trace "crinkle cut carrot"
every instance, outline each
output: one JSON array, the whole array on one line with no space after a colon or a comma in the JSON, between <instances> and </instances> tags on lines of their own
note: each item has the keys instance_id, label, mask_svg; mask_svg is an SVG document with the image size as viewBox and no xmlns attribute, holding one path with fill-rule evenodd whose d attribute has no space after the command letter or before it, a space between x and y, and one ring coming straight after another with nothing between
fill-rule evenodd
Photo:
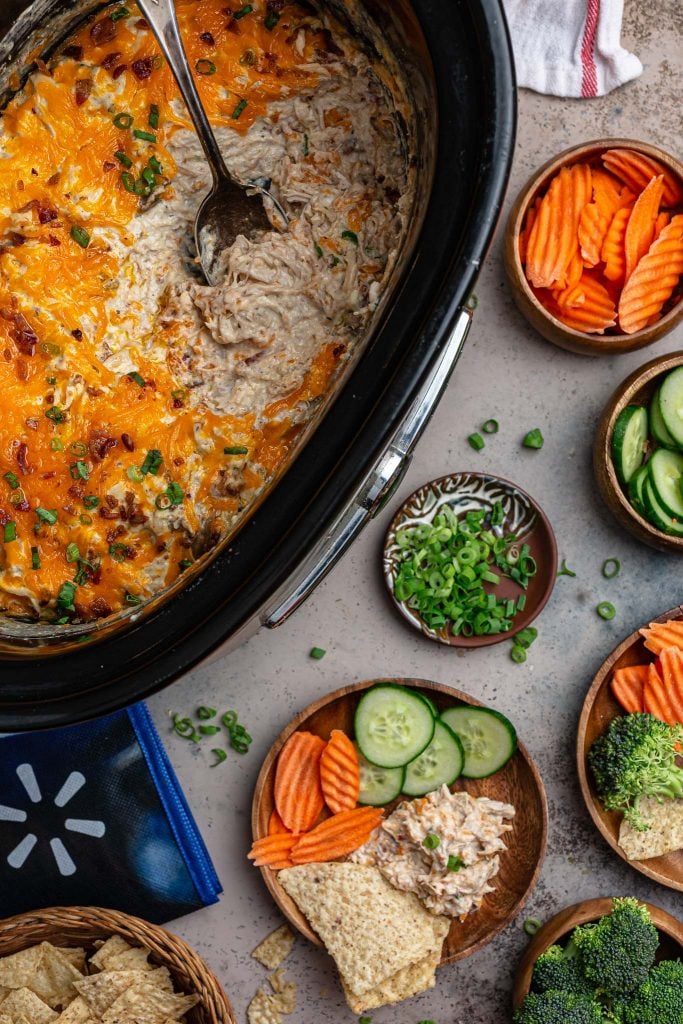
<instances>
[{"instance_id":1,"label":"crinkle cut carrot","mask_svg":"<svg viewBox=\"0 0 683 1024\"><path fill-rule=\"evenodd\" d=\"M660 211L657 217L655 224L654 239L658 238L664 228L669 224L671 217L667 211Z\"/></svg>"},{"instance_id":2,"label":"crinkle cut carrot","mask_svg":"<svg viewBox=\"0 0 683 1024\"><path fill-rule=\"evenodd\" d=\"M677 215L671 220L638 263L627 281L620 298L618 310L620 328L624 333L631 334L641 329L655 314L659 313L673 293L683 269L683 215Z\"/></svg>"},{"instance_id":3,"label":"crinkle cut carrot","mask_svg":"<svg viewBox=\"0 0 683 1024\"><path fill-rule=\"evenodd\" d=\"M615 670L611 682L611 689L614 696L624 710L628 713L644 712L643 699L644 687L649 675L649 665L634 665Z\"/></svg>"},{"instance_id":4,"label":"crinkle cut carrot","mask_svg":"<svg viewBox=\"0 0 683 1024\"><path fill-rule=\"evenodd\" d=\"M278 759L275 777L274 794L275 806L285 827L294 832L305 832L315 824L324 806L324 799L320 781L320 758L325 747L325 740L308 732L294 732L283 748Z\"/></svg>"},{"instance_id":5,"label":"crinkle cut carrot","mask_svg":"<svg viewBox=\"0 0 683 1024\"><path fill-rule=\"evenodd\" d=\"M652 179L641 193L635 203L627 224L624 242L626 264L625 269L625 281L627 281L638 262L648 251L653 241L655 234L655 227L658 215L664 184L664 179L661 175Z\"/></svg>"},{"instance_id":6,"label":"crinkle cut carrot","mask_svg":"<svg viewBox=\"0 0 683 1024\"><path fill-rule=\"evenodd\" d=\"M660 656L660 671L671 709L674 721L683 724L683 653L678 647L664 648Z\"/></svg>"},{"instance_id":7,"label":"crinkle cut carrot","mask_svg":"<svg viewBox=\"0 0 683 1024\"><path fill-rule=\"evenodd\" d=\"M291 852L301 838L300 834L288 833L281 833L264 837L254 842L247 858L253 860L256 867L267 866L278 870L286 866L291 866Z\"/></svg>"},{"instance_id":8,"label":"crinkle cut carrot","mask_svg":"<svg viewBox=\"0 0 683 1024\"><path fill-rule=\"evenodd\" d=\"M268 827L268 835L274 835L288 833L291 831L285 826L276 809L274 809L270 816Z\"/></svg>"},{"instance_id":9,"label":"crinkle cut carrot","mask_svg":"<svg viewBox=\"0 0 683 1024\"><path fill-rule=\"evenodd\" d=\"M663 198L663 204L668 207L674 207L683 202L683 185L671 171L655 159L630 149L613 149L605 152L602 156L602 161L606 168L620 179L635 193L641 192L647 185L651 179L659 175L664 176L665 184Z\"/></svg>"},{"instance_id":10,"label":"crinkle cut carrot","mask_svg":"<svg viewBox=\"0 0 683 1024\"><path fill-rule=\"evenodd\" d=\"M597 202L592 202L585 206L580 217L578 229L578 238L583 264L588 267L593 267L599 262L602 245L610 223L609 215L601 210Z\"/></svg>"},{"instance_id":11,"label":"crinkle cut carrot","mask_svg":"<svg viewBox=\"0 0 683 1024\"><path fill-rule=\"evenodd\" d=\"M524 265L526 261L527 246L530 233L534 223L541 200L540 198L536 198L533 203L529 205L524 220L523 226L518 239L518 243L520 262Z\"/></svg>"},{"instance_id":12,"label":"crinkle cut carrot","mask_svg":"<svg viewBox=\"0 0 683 1024\"><path fill-rule=\"evenodd\" d=\"M588 271L584 271L580 281L574 288L553 293L556 304L556 315L561 321L577 330L592 333L601 333L608 327L616 324L616 311L614 301L603 284Z\"/></svg>"},{"instance_id":13,"label":"crinkle cut carrot","mask_svg":"<svg viewBox=\"0 0 683 1024\"><path fill-rule=\"evenodd\" d=\"M608 172L598 167L592 167L591 176L593 196L593 201L598 204L600 210L610 218L620 208L631 203L635 198L634 194L617 178Z\"/></svg>"},{"instance_id":14,"label":"crinkle cut carrot","mask_svg":"<svg viewBox=\"0 0 683 1024\"><path fill-rule=\"evenodd\" d=\"M677 722L663 681L653 664L648 667L648 677L645 683L643 693L643 703L644 711L672 725Z\"/></svg>"},{"instance_id":15,"label":"crinkle cut carrot","mask_svg":"<svg viewBox=\"0 0 683 1024\"><path fill-rule=\"evenodd\" d=\"M632 210L632 206L625 206L616 211L609 226L603 242L601 253L601 259L604 263L604 275L606 279L616 282L620 282L624 280L626 263L625 252L625 236L628 223Z\"/></svg>"},{"instance_id":16,"label":"crinkle cut carrot","mask_svg":"<svg viewBox=\"0 0 683 1024\"><path fill-rule=\"evenodd\" d=\"M340 729L331 731L330 739L325 748L320 760L320 775L323 794L328 807L335 814L354 808L357 804L360 788L360 773L358 757L352 741Z\"/></svg>"},{"instance_id":17,"label":"crinkle cut carrot","mask_svg":"<svg viewBox=\"0 0 683 1024\"><path fill-rule=\"evenodd\" d=\"M542 200L528 239L526 255L526 274L531 284L538 288L564 285L567 268L578 246L578 223L583 209L591 195L591 170L587 164L576 164L570 168L565 166L554 176Z\"/></svg>"},{"instance_id":18,"label":"crinkle cut carrot","mask_svg":"<svg viewBox=\"0 0 683 1024\"><path fill-rule=\"evenodd\" d=\"M323 822L310 832L301 837L291 853L291 860L296 864L328 861L337 859L353 852L365 843L381 820L383 812L381 808L362 807L339 813Z\"/></svg>"},{"instance_id":19,"label":"crinkle cut carrot","mask_svg":"<svg viewBox=\"0 0 683 1024\"><path fill-rule=\"evenodd\" d=\"M683 649L683 620L670 620L664 623L658 622L653 622L647 627L640 630L646 648L656 655L659 656L664 649L670 647L677 647Z\"/></svg>"}]
</instances>

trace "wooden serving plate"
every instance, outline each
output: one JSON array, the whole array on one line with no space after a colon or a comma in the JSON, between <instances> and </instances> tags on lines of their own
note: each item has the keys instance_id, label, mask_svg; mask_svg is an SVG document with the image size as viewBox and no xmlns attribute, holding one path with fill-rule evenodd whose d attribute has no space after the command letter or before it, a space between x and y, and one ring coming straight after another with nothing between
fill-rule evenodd
<instances>
[{"instance_id":1,"label":"wooden serving plate","mask_svg":"<svg viewBox=\"0 0 683 1024\"><path fill-rule=\"evenodd\" d=\"M605 503L620 524L641 541L656 549L683 554L683 537L672 536L661 531L640 515L631 504L626 490L617 477L612 458L612 436L617 417L627 405L648 405L665 375L683 364L683 352L676 352L651 360L629 375L617 388L609 400L601 416L595 438L593 452L594 471L598 488Z\"/></svg>"},{"instance_id":2,"label":"wooden serving plate","mask_svg":"<svg viewBox=\"0 0 683 1024\"><path fill-rule=\"evenodd\" d=\"M603 734L613 719L624 712L612 695L609 685L614 669L650 662L653 656L645 647L641 635L636 631L621 643L601 665L586 696L580 717L577 738L577 766L581 791L588 810L598 830L616 853L635 870L661 884L678 891L683 891L683 850L642 861L629 861L618 842L622 814L605 810L595 791L587 759L587 755L594 741ZM678 606L652 621L662 622L683 618L683 606Z\"/></svg>"},{"instance_id":3,"label":"wooden serving plate","mask_svg":"<svg viewBox=\"0 0 683 1024\"><path fill-rule=\"evenodd\" d=\"M516 753L502 770L485 780L459 779L452 790L467 790L473 797L482 796L514 804L516 811L512 831L506 834L507 851L500 855L500 870L493 880L496 890L486 896L480 909L471 913L463 922L454 921L444 944L441 965L451 963L469 956L484 946L514 919L535 887L545 854L547 835L547 803L543 784L535 763L521 742ZM360 693L379 683L396 683L426 694L441 711L457 702L481 707L482 703L457 690L427 680L398 678L369 680L340 689L308 706L293 719L276 740L263 763L256 785L252 806L252 828L254 841L266 835L270 816L274 806L273 791L277 757L289 737L297 730L309 731L327 740L335 727L353 736L353 719ZM268 868L261 868L264 881L274 900L288 921L313 943L320 945L320 940L278 881L277 873ZM397 802L388 805L388 810L393 810Z\"/></svg>"},{"instance_id":4,"label":"wooden serving plate","mask_svg":"<svg viewBox=\"0 0 683 1024\"><path fill-rule=\"evenodd\" d=\"M598 898L573 905L561 911L540 928L533 938L522 957L517 971L513 995L513 1006L515 1010L519 1008L529 992L533 968L538 957L550 946L556 943L561 944L577 926L596 921L612 911L612 898ZM683 923L659 908L646 903L650 915L661 936L657 959L675 959L683 956Z\"/></svg>"},{"instance_id":5,"label":"wooden serving plate","mask_svg":"<svg viewBox=\"0 0 683 1024\"><path fill-rule=\"evenodd\" d=\"M428 638L449 646L460 648L473 648L489 646L508 640L535 620L550 598L557 576L557 546L552 526L540 505L524 490L508 480L490 474L478 472L460 472L441 477L423 485L405 500L396 513L386 534L383 551L383 573L386 589L394 606L406 621ZM502 504L504 519L500 527L501 535L515 534L519 545L527 544L537 564L537 573L530 580L526 591L522 591L514 581L503 578L499 585L485 587L501 598L517 598L523 594L527 598L524 610L516 615L512 629L501 633L477 636L453 635L448 624L438 630L428 627L417 611L395 597L394 588L401 561L401 550L396 541L397 531L405 527L430 523L444 505L449 505L457 515L475 509L492 510L496 501Z\"/></svg>"}]
</instances>

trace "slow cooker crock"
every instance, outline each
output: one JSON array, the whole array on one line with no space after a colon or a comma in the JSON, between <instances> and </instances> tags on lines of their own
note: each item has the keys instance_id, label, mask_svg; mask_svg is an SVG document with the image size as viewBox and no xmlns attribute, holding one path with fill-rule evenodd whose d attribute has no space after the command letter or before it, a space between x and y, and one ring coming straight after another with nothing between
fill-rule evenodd
<instances>
[{"instance_id":1,"label":"slow cooker crock","mask_svg":"<svg viewBox=\"0 0 683 1024\"><path fill-rule=\"evenodd\" d=\"M220 646L232 647L262 626L275 628L300 604L386 500L407 467L412 448L437 403L460 352L472 315L466 305L495 227L511 163L516 115L513 63L500 0L365 0L346 4L351 20L356 7L408 70L421 123L424 197L420 229L408 250L400 278L388 298L381 319L341 389L283 477L229 543L184 586L137 618L74 641L50 643L0 631L0 731L60 726L113 711L160 689ZM103 6L82 0L37 0L16 19L0 43L0 65L20 54L28 41L44 34L47 46L77 20Z\"/></svg>"}]
</instances>

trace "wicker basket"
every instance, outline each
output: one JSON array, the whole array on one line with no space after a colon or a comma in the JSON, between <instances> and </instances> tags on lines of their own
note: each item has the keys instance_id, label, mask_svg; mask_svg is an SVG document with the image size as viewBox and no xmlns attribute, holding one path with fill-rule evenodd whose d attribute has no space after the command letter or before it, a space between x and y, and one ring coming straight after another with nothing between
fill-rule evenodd
<instances>
[{"instance_id":1,"label":"wicker basket","mask_svg":"<svg viewBox=\"0 0 683 1024\"><path fill-rule=\"evenodd\" d=\"M119 934L132 945L150 948L153 963L168 968L178 991L200 996L200 1003L187 1014L187 1024L236 1024L234 1012L219 982L199 957L184 941L162 928L139 919L116 911L94 907L47 908L0 920L0 958L47 940L57 946L78 946L91 947L96 940Z\"/></svg>"}]
</instances>

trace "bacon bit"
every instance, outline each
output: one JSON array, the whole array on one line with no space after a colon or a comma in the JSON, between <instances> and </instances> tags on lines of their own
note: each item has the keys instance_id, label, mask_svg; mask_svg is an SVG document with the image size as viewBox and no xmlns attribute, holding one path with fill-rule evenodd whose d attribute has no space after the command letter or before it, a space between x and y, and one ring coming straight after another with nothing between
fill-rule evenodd
<instances>
[{"instance_id":1,"label":"bacon bit","mask_svg":"<svg viewBox=\"0 0 683 1024\"><path fill-rule=\"evenodd\" d=\"M211 32L207 32L200 33L199 39L206 44L212 47L216 46L214 37Z\"/></svg>"},{"instance_id":2,"label":"bacon bit","mask_svg":"<svg viewBox=\"0 0 683 1024\"><path fill-rule=\"evenodd\" d=\"M241 35L242 31L239 25L239 22L233 18L231 18L226 27L228 32L237 35Z\"/></svg>"},{"instance_id":3,"label":"bacon bit","mask_svg":"<svg viewBox=\"0 0 683 1024\"><path fill-rule=\"evenodd\" d=\"M77 340L82 340L83 336L83 334L81 330L77 328L71 331L72 336Z\"/></svg>"},{"instance_id":4,"label":"bacon bit","mask_svg":"<svg viewBox=\"0 0 683 1024\"><path fill-rule=\"evenodd\" d=\"M99 516L104 519L111 520L115 520L119 518L118 509L111 509L103 507L100 507L98 511Z\"/></svg>"},{"instance_id":5,"label":"bacon bit","mask_svg":"<svg viewBox=\"0 0 683 1024\"><path fill-rule=\"evenodd\" d=\"M15 343L22 354L28 356L33 356L37 347L38 339L25 317L18 311L4 307L0 309L0 317L13 324L9 332L10 336Z\"/></svg>"},{"instance_id":6,"label":"bacon bit","mask_svg":"<svg viewBox=\"0 0 683 1024\"><path fill-rule=\"evenodd\" d=\"M44 480L53 478L57 475L55 470L52 470L40 475L42 480L43 478Z\"/></svg>"},{"instance_id":7,"label":"bacon bit","mask_svg":"<svg viewBox=\"0 0 683 1024\"><path fill-rule=\"evenodd\" d=\"M91 94L93 87L93 82L89 79L78 79L75 84L75 101L77 106L82 106Z\"/></svg>"},{"instance_id":8,"label":"bacon bit","mask_svg":"<svg viewBox=\"0 0 683 1024\"><path fill-rule=\"evenodd\" d=\"M71 44L66 46L62 52L62 56L78 61L82 60L83 54L83 47L79 45Z\"/></svg>"},{"instance_id":9,"label":"bacon bit","mask_svg":"<svg viewBox=\"0 0 683 1024\"><path fill-rule=\"evenodd\" d=\"M90 605L90 614L95 618L104 618L112 614L112 609L102 597L96 597Z\"/></svg>"},{"instance_id":10,"label":"bacon bit","mask_svg":"<svg viewBox=\"0 0 683 1024\"><path fill-rule=\"evenodd\" d=\"M26 237L22 234L14 231L10 231L7 236L12 246L18 247L23 245L26 241Z\"/></svg>"},{"instance_id":11,"label":"bacon bit","mask_svg":"<svg viewBox=\"0 0 683 1024\"><path fill-rule=\"evenodd\" d=\"M100 433L92 436L89 443L89 447L92 457L100 461L104 461L110 450L117 446L118 443L115 438Z\"/></svg>"},{"instance_id":12,"label":"bacon bit","mask_svg":"<svg viewBox=\"0 0 683 1024\"><path fill-rule=\"evenodd\" d=\"M90 29L90 36L92 41L96 46L100 46L111 41L116 37L117 31L117 24L107 15L92 25Z\"/></svg>"},{"instance_id":13,"label":"bacon bit","mask_svg":"<svg viewBox=\"0 0 683 1024\"><path fill-rule=\"evenodd\" d=\"M27 475L32 471L27 462L28 454L28 445L24 442L22 442L18 445L15 457L18 465L23 475Z\"/></svg>"},{"instance_id":14,"label":"bacon bit","mask_svg":"<svg viewBox=\"0 0 683 1024\"><path fill-rule=\"evenodd\" d=\"M25 187L23 180L19 179L17 182L17 190L20 191L24 191Z\"/></svg>"},{"instance_id":15,"label":"bacon bit","mask_svg":"<svg viewBox=\"0 0 683 1024\"><path fill-rule=\"evenodd\" d=\"M124 526L119 526L112 529L107 532L106 537L107 542L110 544L114 543L121 536L126 532Z\"/></svg>"},{"instance_id":16,"label":"bacon bit","mask_svg":"<svg viewBox=\"0 0 683 1024\"><path fill-rule=\"evenodd\" d=\"M37 209L40 205L39 199L33 199L28 202L21 207L20 207L18 212L22 213L27 212L31 210Z\"/></svg>"},{"instance_id":17,"label":"bacon bit","mask_svg":"<svg viewBox=\"0 0 683 1024\"><path fill-rule=\"evenodd\" d=\"M118 508L118 501L114 496L110 495L106 495L104 499L105 503L110 509L114 509Z\"/></svg>"},{"instance_id":18,"label":"bacon bit","mask_svg":"<svg viewBox=\"0 0 683 1024\"><path fill-rule=\"evenodd\" d=\"M141 29L148 29L149 27L147 20L143 18L141 18L136 21L135 26Z\"/></svg>"},{"instance_id":19,"label":"bacon bit","mask_svg":"<svg viewBox=\"0 0 683 1024\"><path fill-rule=\"evenodd\" d=\"M16 374L18 379L25 382L29 379L29 370L28 366L24 360L18 358L16 365ZM28 426L30 422L35 422L36 426L32 429L37 429L37 421L31 421L27 420L26 425Z\"/></svg>"},{"instance_id":20,"label":"bacon bit","mask_svg":"<svg viewBox=\"0 0 683 1024\"><path fill-rule=\"evenodd\" d=\"M137 79L142 81L147 79L151 76L153 68L153 61L151 57L146 57L133 60L131 67Z\"/></svg>"},{"instance_id":21,"label":"bacon bit","mask_svg":"<svg viewBox=\"0 0 683 1024\"><path fill-rule=\"evenodd\" d=\"M332 353L334 358L337 359L341 357L346 351L346 346L343 344L339 344L334 347Z\"/></svg>"},{"instance_id":22,"label":"bacon bit","mask_svg":"<svg viewBox=\"0 0 683 1024\"><path fill-rule=\"evenodd\" d=\"M116 80L127 70L128 64L121 64L116 67L112 73L113 80Z\"/></svg>"},{"instance_id":23,"label":"bacon bit","mask_svg":"<svg viewBox=\"0 0 683 1024\"><path fill-rule=\"evenodd\" d=\"M185 459L179 456L173 459L173 464L176 466L181 466L185 464Z\"/></svg>"},{"instance_id":24,"label":"bacon bit","mask_svg":"<svg viewBox=\"0 0 683 1024\"><path fill-rule=\"evenodd\" d=\"M37 432L39 424L37 419L33 417L30 417L25 420L25 424L27 428ZM28 374L28 368L24 362L20 361L25 368ZM27 379L26 377L21 379Z\"/></svg>"},{"instance_id":25,"label":"bacon bit","mask_svg":"<svg viewBox=\"0 0 683 1024\"><path fill-rule=\"evenodd\" d=\"M112 162L108 161L104 161L103 166L103 170L104 172L108 172L114 169L117 166Z\"/></svg>"},{"instance_id":26,"label":"bacon bit","mask_svg":"<svg viewBox=\"0 0 683 1024\"><path fill-rule=\"evenodd\" d=\"M88 385L86 387L86 391L89 397L99 397L104 393L103 389L94 386Z\"/></svg>"},{"instance_id":27,"label":"bacon bit","mask_svg":"<svg viewBox=\"0 0 683 1024\"><path fill-rule=\"evenodd\" d=\"M36 66L40 72L52 78L52 73L48 66L43 59L39 57L35 57L34 59Z\"/></svg>"},{"instance_id":28,"label":"bacon bit","mask_svg":"<svg viewBox=\"0 0 683 1024\"><path fill-rule=\"evenodd\" d=\"M175 409L179 409L184 407L184 401L180 398L177 397L173 399L172 406Z\"/></svg>"},{"instance_id":29,"label":"bacon bit","mask_svg":"<svg viewBox=\"0 0 683 1024\"><path fill-rule=\"evenodd\" d=\"M45 400L48 405L53 405L54 403L54 396L51 392L45 396Z\"/></svg>"},{"instance_id":30,"label":"bacon bit","mask_svg":"<svg viewBox=\"0 0 683 1024\"><path fill-rule=\"evenodd\" d=\"M14 507L15 511L25 512L30 511L30 506L29 502L24 498L23 500L15 504Z\"/></svg>"},{"instance_id":31,"label":"bacon bit","mask_svg":"<svg viewBox=\"0 0 683 1024\"><path fill-rule=\"evenodd\" d=\"M47 186L54 186L58 184L60 180L61 174L59 171L53 174L47 181Z\"/></svg>"},{"instance_id":32,"label":"bacon bit","mask_svg":"<svg viewBox=\"0 0 683 1024\"><path fill-rule=\"evenodd\" d=\"M11 515L5 511L1 506L0 509L0 525L5 525L11 521Z\"/></svg>"},{"instance_id":33,"label":"bacon bit","mask_svg":"<svg viewBox=\"0 0 683 1024\"><path fill-rule=\"evenodd\" d=\"M48 207L39 206L37 213L39 223L42 225L53 222L57 219L58 215L57 211Z\"/></svg>"},{"instance_id":34,"label":"bacon bit","mask_svg":"<svg viewBox=\"0 0 683 1024\"><path fill-rule=\"evenodd\" d=\"M132 439L128 433L123 433L121 436L121 440L124 447L127 451L131 452L135 450L135 445Z\"/></svg>"},{"instance_id":35,"label":"bacon bit","mask_svg":"<svg viewBox=\"0 0 683 1024\"><path fill-rule=\"evenodd\" d=\"M68 494L73 497L77 499L81 499L85 492L83 483L75 482L68 489Z\"/></svg>"},{"instance_id":36,"label":"bacon bit","mask_svg":"<svg viewBox=\"0 0 683 1024\"><path fill-rule=\"evenodd\" d=\"M48 237L48 242L50 246L55 247L61 245L61 241L54 235L50 234Z\"/></svg>"},{"instance_id":37,"label":"bacon bit","mask_svg":"<svg viewBox=\"0 0 683 1024\"><path fill-rule=\"evenodd\" d=\"M10 362L12 361L12 355L11 351L7 348L6 347L3 351L3 356L5 360L5 361Z\"/></svg>"},{"instance_id":38,"label":"bacon bit","mask_svg":"<svg viewBox=\"0 0 683 1024\"><path fill-rule=\"evenodd\" d=\"M133 507L129 514L128 520L131 525L142 525L148 521L148 516L142 512L140 505Z\"/></svg>"},{"instance_id":39,"label":"bacon bit","mask_svg":"<svg viewBox=\"0 0 683 1024\"><path fill-rule=\"evenodd\" d=\"M101 67L107 70L110 70L116 66L119 59L122 55L120 51L114 51L106 56L101 63Z\"/></svg>"}]
</instances>

